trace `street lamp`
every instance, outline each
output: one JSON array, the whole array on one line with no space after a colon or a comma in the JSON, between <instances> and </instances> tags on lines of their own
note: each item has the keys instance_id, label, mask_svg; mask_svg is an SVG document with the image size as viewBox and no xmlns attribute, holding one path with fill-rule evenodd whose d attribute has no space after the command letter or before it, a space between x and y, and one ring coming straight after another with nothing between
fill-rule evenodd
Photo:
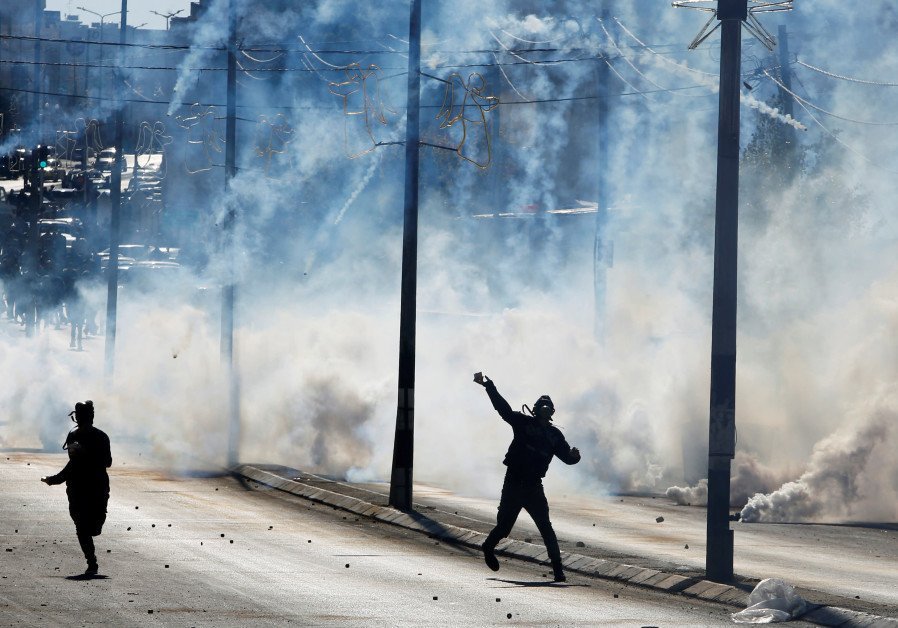
<instances>
[{"instance_id":1,"label":"street lamp","mask_svg":"<svg viewBox=\"0 0 898 628\"><path fill-rule=\"evenodd\" d=\"M114 15L120 14L122 11L118 11L105 14L100 14L81 6L78 6L77 9L94 15L100 18L100 37L101 41L103 40L104 28L104 24L105 18Z\"/></svg>"},{"instance_id":2,"label":"street lamp","mask_svg":"<svg viewBox=\"0 0 898 628\"><path fill-rule=\"evenodd\" d=\"M120 14L122 11L118 11L104 14L97 13L82 6L78 6L77 9L96 16L100 18L100 35L101 53L103 50L102 46L104 41L104 26L105 18L114 15ZM100 90L99 97L102 98L103 94L103 76L101 71L100 80ZM101 54L100 62L101 68L105 55Z\"/></svg>"},{"instance_id":3,"label":"street lamp","mask_svg":"<svg viewBox=\"0 0 898 628\"><path fill-rule=\"evenodd\" d=\"M152 10L150 12L162 17L166 20L166 30L170 30L170 19L176 16L184 11L183 9L177 11L169 13L162 13Z\"/></svg>"}]
</instances>

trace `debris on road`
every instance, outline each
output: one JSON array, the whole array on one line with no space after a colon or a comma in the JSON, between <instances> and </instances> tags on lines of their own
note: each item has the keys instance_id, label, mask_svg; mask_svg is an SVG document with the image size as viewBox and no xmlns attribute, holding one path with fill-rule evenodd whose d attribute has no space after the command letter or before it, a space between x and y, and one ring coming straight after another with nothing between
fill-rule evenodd
<instances>
[{"instance_id":1,"label":"debris on road","mask_svg":"<svg viewBox=\"0 0 898 628\"><path fill-rule=\"evenodd\" d=\"M744 610L730 615L734 623L768 623L789 621L803 615L807 609L807 605L803 598L797 594L792 586L777 578L769 578L761 581L750 594L748 600L749 606Z\"/></svg>"}]
</instances>

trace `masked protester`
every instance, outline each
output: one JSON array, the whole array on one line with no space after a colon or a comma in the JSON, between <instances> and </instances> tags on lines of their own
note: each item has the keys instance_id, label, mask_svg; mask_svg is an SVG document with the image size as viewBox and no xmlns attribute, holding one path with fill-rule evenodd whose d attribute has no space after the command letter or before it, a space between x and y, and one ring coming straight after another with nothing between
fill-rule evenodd
<instances>
[{"instance_id":1,"label":"masked protester","mask_svg":"<svg viewBox=\"0 0 898 628\"><path fill-rule=\"evenodd\" d=\"M514 411L497 390L495 384L481 373L476 373L473 378L475 382L485 387L493 406L503 419L512 426L514 436L504 460L507 469L498 510L497 525L489 534L483 545L485 562L494 572L500 568L494 550L499 541L508 536L522 508L529 513L541 534L553 567L555 582L562 582L566 580L561 561L560 552L557 539L549 518L549 510L542 482L554 455L568 465L576 464L581 458L579 449L570 447L559 429L551 424L554 411L553 401L545 394L534 403L533 416Z\"/></svg>"},{"instance_id":2,"label":"masked protester","mask_svg":"<svg viewBox=\"0 0 898 628\"><path fill-rule=\"evenodd\" d=\"M112 465L109 438L105 433L93 426L94 410L92 401L78 402L70 415L78 425L70 431L63 446L68 451L69 462L60 473L40 479L48 485L66 483L70 515L75 524L77 537L88 564L85 576L98 574L98 566L92 537L100 535L106 518L106 511L109 495L109 479L106 469Z\"/></svg>"}]
</instances>

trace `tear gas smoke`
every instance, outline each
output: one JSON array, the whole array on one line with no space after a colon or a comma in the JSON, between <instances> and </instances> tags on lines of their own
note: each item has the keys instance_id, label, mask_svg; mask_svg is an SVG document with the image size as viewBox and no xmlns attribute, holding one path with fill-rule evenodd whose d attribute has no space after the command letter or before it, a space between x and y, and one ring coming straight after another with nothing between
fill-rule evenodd
<instances>
[{"instance_id":1,"label":"tear gas smoke","mask_svg":"<svg viewBox=\"0 0 898 628\"><path fill-rule=\"evenodd\" d=\"M749 94L742 92L740 96L741 102L754 109L779 121L789 125L799 130L806 131L807 127L796 120L790 115L784 114L776 108L772 107L766 103L759 101Z\"/></svg>"},{"instance_id":2,"label":"tear gas smoke","mask_svg":"<svg viewBox=\"0 0 898 628\"><path fill-rule=\"evenodd\" d=\"M470 375L479 370L491 376L514 408L547 393L557 402L557 422L584 460L572 468L553 468L547 483L574 491L659 490L668 486L674 499L699 504L706 472L716 123L717 36L694 53L684 49L702 23L694 12L666 9L647 15L639 3L616 3L604 24L620 49L612 48L597 19L594 2L555 2L551 14L532 13L507 0L487 7L481 2L425 3L423 59L434 77L477 70L502 105L486 114L487 128L470 123L471 147L485 147L484 133L492 133L492 166L483 172L456 156L459 127L445 131L437 118L446 83L422 76L422 135L447 148L422 147L416 388L416 478L470 493L497 493L510 434ZM217 290L233 261L239 276L236 346L242 417L241 459L280 463L357 479L389 478L394 426L404 166L402 147L383 146L357 159L346 158L344 109L327 87L353 62L378 64L378 95L390 112L381 137L403 137L408 6L321 0L277 13L238 1L242 45L289 42L289 50L255 80L240 72L237 176L225 192L219 152L187 141L185 131L170 124L168 216L184 236L182 255L208 261L153 294L122 289L114 387L102 389L101 339L91 339L85 352L68 352L50 329L29 343L8 323L0 355L4 446L56 445L73 401L92 397L114 443L148 453L175 469L223 463L227 442L227 383L219 363ZM740 245L738 402L739 454L734 471L734 501L752 498L744 516L772 520L894 517L896 475L891 403L857 414L896 374L892 357L896 327L894 177L847 152L816 125L800 135L793 157L781 156L782 133L808 121L771 106L776 87L762 80L743 110L743 145L762 146L744 165ZM825 28L826 20L844 21L851 8L828 0L780 17L795 34L789 46L813 65L870 78L898 76L898 62L887 21L889 2L851 15L850 28ZM207 63L223 65L224 3L215 3L194 26L194 49L182 57L170 106L157 111L158 119L188 113L187 102L224 103L224 73L190 70ZM895 93L794 69L811 100L834 112L864 110L873 121L894 112ZM610 201L605 238L613 243L613 265L606 271L605 342L593 339L595 216L549 213L597 197L601 180ZM839 125L839 138L878 164L897 162L892 129ZM266 172L252 140L262 114L286 114L294 137ZM610 74L607 123L600 137L595 96L600 52L638 93ZM234 250L221 251L217 224L228 206L239 208ZM745 64L778 65L760 46L745 38ZM303 51L298 34L341 73ZM600 141L608 148L608 163L596 163Z\"/></svg>"},{"instance_id":3,"label":"tear gas smoke","mask_svg":"<svg viewBox=\"0 0 898 628\"><path fill-rule=\"evenodd\" d=\"M730 489L730 507L742 507L754 495L761 492L768 492L782 484L783 478L761 463L753 456L738 450L733 462ZM703 506L707 504L708 494L708 480L703 478L696 485L687 487L672 486L665 491L665 495L681 505Z\"/></svg>"},{"instance_id":4,"label":"tear gas smoke","mask_svg":"<svg viewBox=\"0 0 898 628\"><path fill-rule=\"evenodd\" d=\"M741 511L741 519L746 522L763 522L842 521L868 518L874 521L894 521L898 515L898 491L893 481L898 475L898 466L894 462L895 440L894 431L895 407L876 409L866 420L836 432L816 445L809 461L807 470L795 481L786 483L771 493L754 495Z\"/></svg>"}]
</instances>

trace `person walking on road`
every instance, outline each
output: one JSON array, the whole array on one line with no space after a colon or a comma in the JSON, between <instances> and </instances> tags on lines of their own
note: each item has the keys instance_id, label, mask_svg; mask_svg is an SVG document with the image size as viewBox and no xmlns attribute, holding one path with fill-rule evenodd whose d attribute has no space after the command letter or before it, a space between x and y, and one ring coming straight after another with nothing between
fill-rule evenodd
<instances>
[{"instance_id":1,"label":"person walking on road","mask_svg":"<svg viewBox=\"0 0 898 628\"><path fill-rule=\"evenodd\" d=\"M532 416L512 410L509 404L499 393L493 381L479 372L474 375L474 381L485 388L494 408L506 422L512 426L514 436L504 460L507 469L498 509L497 524L483 544L485 563L494 571L499 571L499 563L494 552L496 545L510 533L522 508L530 514L542 537L552 564L555 582L564 582L566 578L563 570L558 542L549 518L549 509L542 482L554 455L570 466L581 460L579 449L570 447L560 430L551 423L554 412L554 404L548 395L541 396L534 405Z\"/></svg>"},{"instance_id":2,"label":"person walking on road","mask_svg":"<svg viewBox=\"0 0 898 628\"><path fill-rule=\"evenodd\" d=\"M109 438L105 433L93 426L94 409L92 400L76 403L75 410L69 414L78 425L68 433L63 449L68 451L69 461L62 471L55 475L41 478L42 482L52 486L66 482L70 516L75 524L77 537L88 564L84 576L93 576L99 572L93 537L100 535L106 518L106 510L110 491L109 478L106 470L112 463Z\"/></svg>"}]
</instances>

